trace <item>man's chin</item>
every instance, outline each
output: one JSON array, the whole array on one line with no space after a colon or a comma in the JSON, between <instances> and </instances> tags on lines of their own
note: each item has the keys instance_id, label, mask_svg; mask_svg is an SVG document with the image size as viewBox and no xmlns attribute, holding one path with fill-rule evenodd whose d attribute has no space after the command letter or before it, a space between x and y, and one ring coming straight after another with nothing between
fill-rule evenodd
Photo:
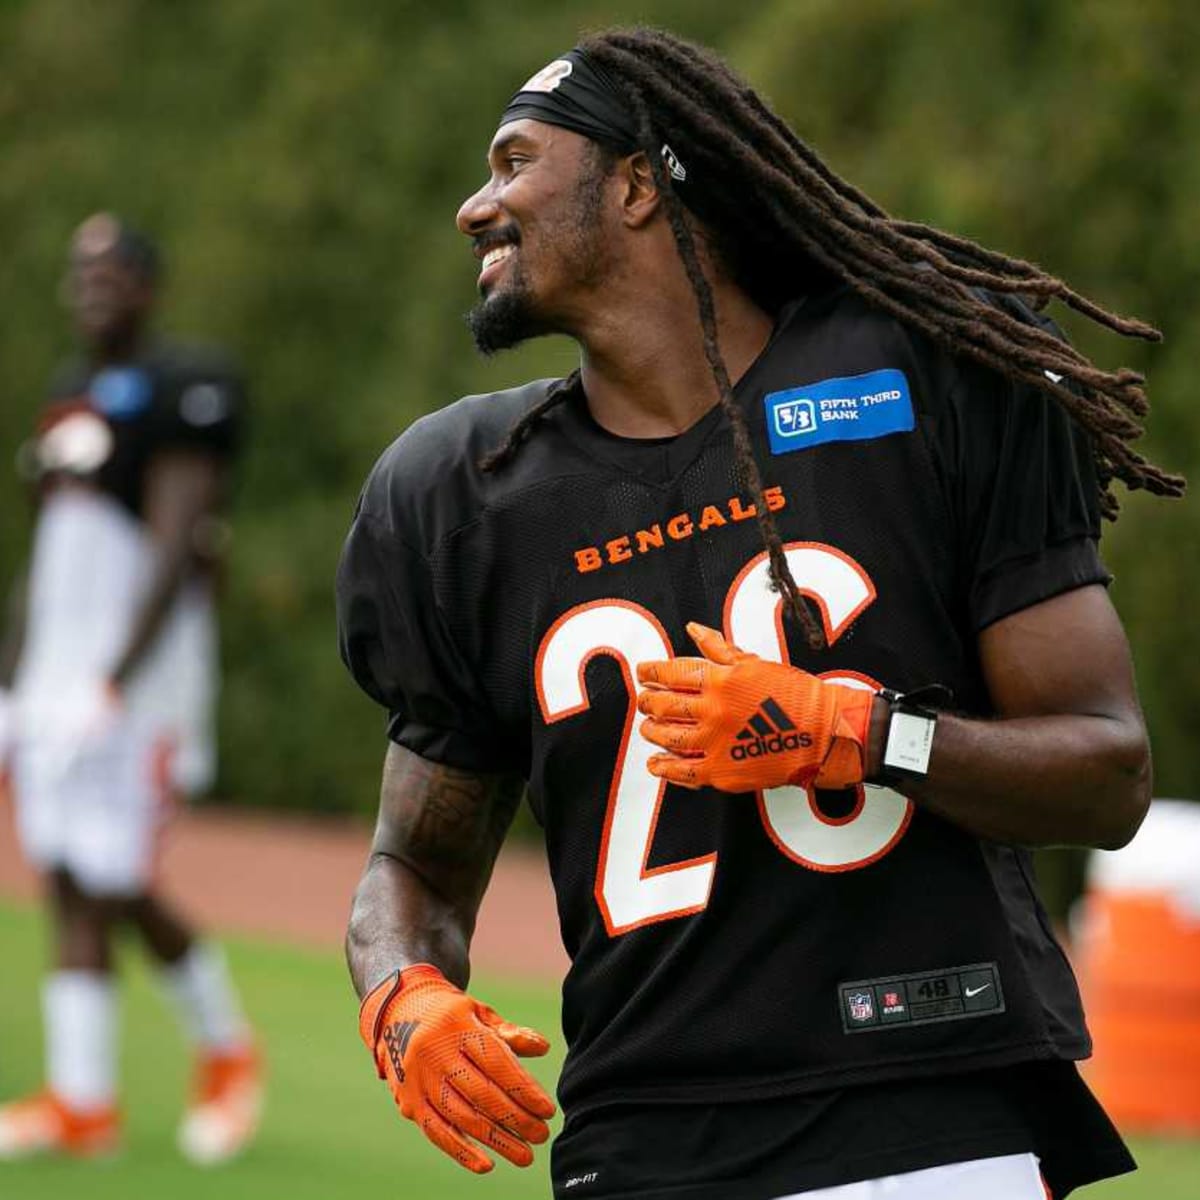
<instances>
[{"instance_id":1,"label":"man's chin","mask_svg":"<svg viewBox=\"0 0 1200 1200\"><path fill-rule=\"evenodd\" d=\"M480 300L465 316L477 349L486 357L504 350L512 348L529 339L548 332L532 310L526 298L509 290L494 292Z\"/></svg>"}]
</instances>

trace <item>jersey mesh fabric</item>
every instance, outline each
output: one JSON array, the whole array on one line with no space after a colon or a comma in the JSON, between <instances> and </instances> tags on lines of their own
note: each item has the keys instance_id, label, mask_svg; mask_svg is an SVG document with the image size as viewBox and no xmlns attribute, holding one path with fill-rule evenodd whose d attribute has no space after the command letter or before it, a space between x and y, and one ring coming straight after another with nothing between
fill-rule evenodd
<instances>
[{"instance_id":1,"label":"jersey mesh fabric","mask_svg":"<svg viewBox=\"0 0 1200 1200\"><path fill-rule=\"evenodd\" d=\"M570 1048L559 1091L568 1114L612 1102L760 1098L876 1080L1087 1053L1088 1043L1074 982L1029 886L1025 852L981 843L935 817L916 810L886 849L855 869L813 870L784 849L755 797L667 789L647 843L644 872L709 860L712 886L697 906L614 931L606 922L598 885L612 790L632 701L625 668L598 644L580 667L587 705L550 720L541 707L544 640L573 610L608 605L651 613L675 653L692 653L687 620L724 628L730 591L763 547L739 497L729 430L713 413L667 446L634 444L601 432L576 400L554 413L502 473L484 477L474 464L550 385L546 381L489 397L472 397L416 424L386 453L369 480L342 559L338 588L342 651L356 679L390 711L390 736L416 753L463 768L522 773L544 832L570 971L564 987L563 1025ZM867 603L825 651L813 652L788 628L788 652L795 665L910 690L936 681L950 687L962 711L991 712L973 647L981 625L1067 588L1103 581L1091 464L1067 418L1050 402L941 354L843 292L795 308L737 387L767 485L783 498L775 517L784 541L844 563L871 587ZM765 443L764 397L777 389L888 368L903 371L914 400L915 430L773 456ZM1006 1003L986 1016L850 1035L843 1024L839 983L992 962ZM853 816L855 796L817 796L831 817ZM658 527L664 544L639 551L636 533ZM1031 477L1055 482L1044 494L1028 494Z\"/></svg>"},{"instance_id":2,"label":"jersey mesh fabric","mask_svg":"<svg viewBox=\"0 0 1200 1200\"><path fill-rule=\"evenodd\" d=\"M1053 1200L1093 1181L1132 1170L1136 1166L1117 1133L1070 1063L1046 1062L923 1080L899 1080L769 1100L727 1104L621 1105L588 1111L568 1121L553 1147L552 1176L556 1196L602 1200L630 1194L652 1200L763 1200L923 1169L935 1165L1024 1152L1036 1153Z\"/></svg>"}]
</instances>

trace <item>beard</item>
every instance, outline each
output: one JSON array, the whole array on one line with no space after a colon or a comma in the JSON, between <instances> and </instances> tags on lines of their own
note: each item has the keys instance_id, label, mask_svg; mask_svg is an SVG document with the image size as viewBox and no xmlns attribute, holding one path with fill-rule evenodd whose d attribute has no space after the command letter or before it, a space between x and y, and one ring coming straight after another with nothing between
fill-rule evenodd
<instances>
[{"instance_id":1,"label":"beard","mask_svg":"<svg viewBox=\"0 0 1200 1200\"><path fill-rule=\"evenodd\" d=\"M503 350L512 348L527 340L552 331L538 316L530 289L524 278L518 275L508 286L479 301L466 315L466 321L478 351L485 356L491 356Z\"/></svg>"}]
</instances>

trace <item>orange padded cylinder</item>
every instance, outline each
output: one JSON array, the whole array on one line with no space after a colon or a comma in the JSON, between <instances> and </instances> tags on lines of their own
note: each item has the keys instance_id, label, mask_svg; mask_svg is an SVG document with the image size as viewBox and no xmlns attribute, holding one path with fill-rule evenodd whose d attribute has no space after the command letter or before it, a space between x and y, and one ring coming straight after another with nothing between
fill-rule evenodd
<instances>
[{"instance_id":1,"label":"orange padded cylinder","mask_svg":"<svg viewBox=\"0 0 1200 1200\"><path fill-rule=\"evenodd\" d=\"M1075 958L1096 1053L1084 1067L1085 1075L1113 1119L1126 1132L1200 1133L1200 916L1180 898L1167 870L1155 884L1154 856L1141 851L1149 869L1099 871L1085 899ZM1200 881L1200 840L1196 841L1191 869ZM1178 843L1161 860L1180 854ZM1179 838L1179 825L1173 827L1172 837Z\"/></svg>"}]
</instances>

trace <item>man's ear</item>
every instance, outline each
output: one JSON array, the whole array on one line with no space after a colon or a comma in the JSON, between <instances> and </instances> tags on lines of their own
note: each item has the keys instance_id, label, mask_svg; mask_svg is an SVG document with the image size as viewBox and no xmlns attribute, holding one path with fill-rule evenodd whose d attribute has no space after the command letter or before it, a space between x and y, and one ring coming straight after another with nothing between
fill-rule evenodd
<instances>
[{"instance_id":1,"label":"man's ear","mask_svg":"<svg viewBox=\"0 0 1200 1200\"><path fill-rule=\"evenodd\" d=\"M658 212L662 199L647 156L642 150L619 161L617 171L621 184L622 219L627 228L638 229L649 223Z\"/></svg>"}]
</instances>

